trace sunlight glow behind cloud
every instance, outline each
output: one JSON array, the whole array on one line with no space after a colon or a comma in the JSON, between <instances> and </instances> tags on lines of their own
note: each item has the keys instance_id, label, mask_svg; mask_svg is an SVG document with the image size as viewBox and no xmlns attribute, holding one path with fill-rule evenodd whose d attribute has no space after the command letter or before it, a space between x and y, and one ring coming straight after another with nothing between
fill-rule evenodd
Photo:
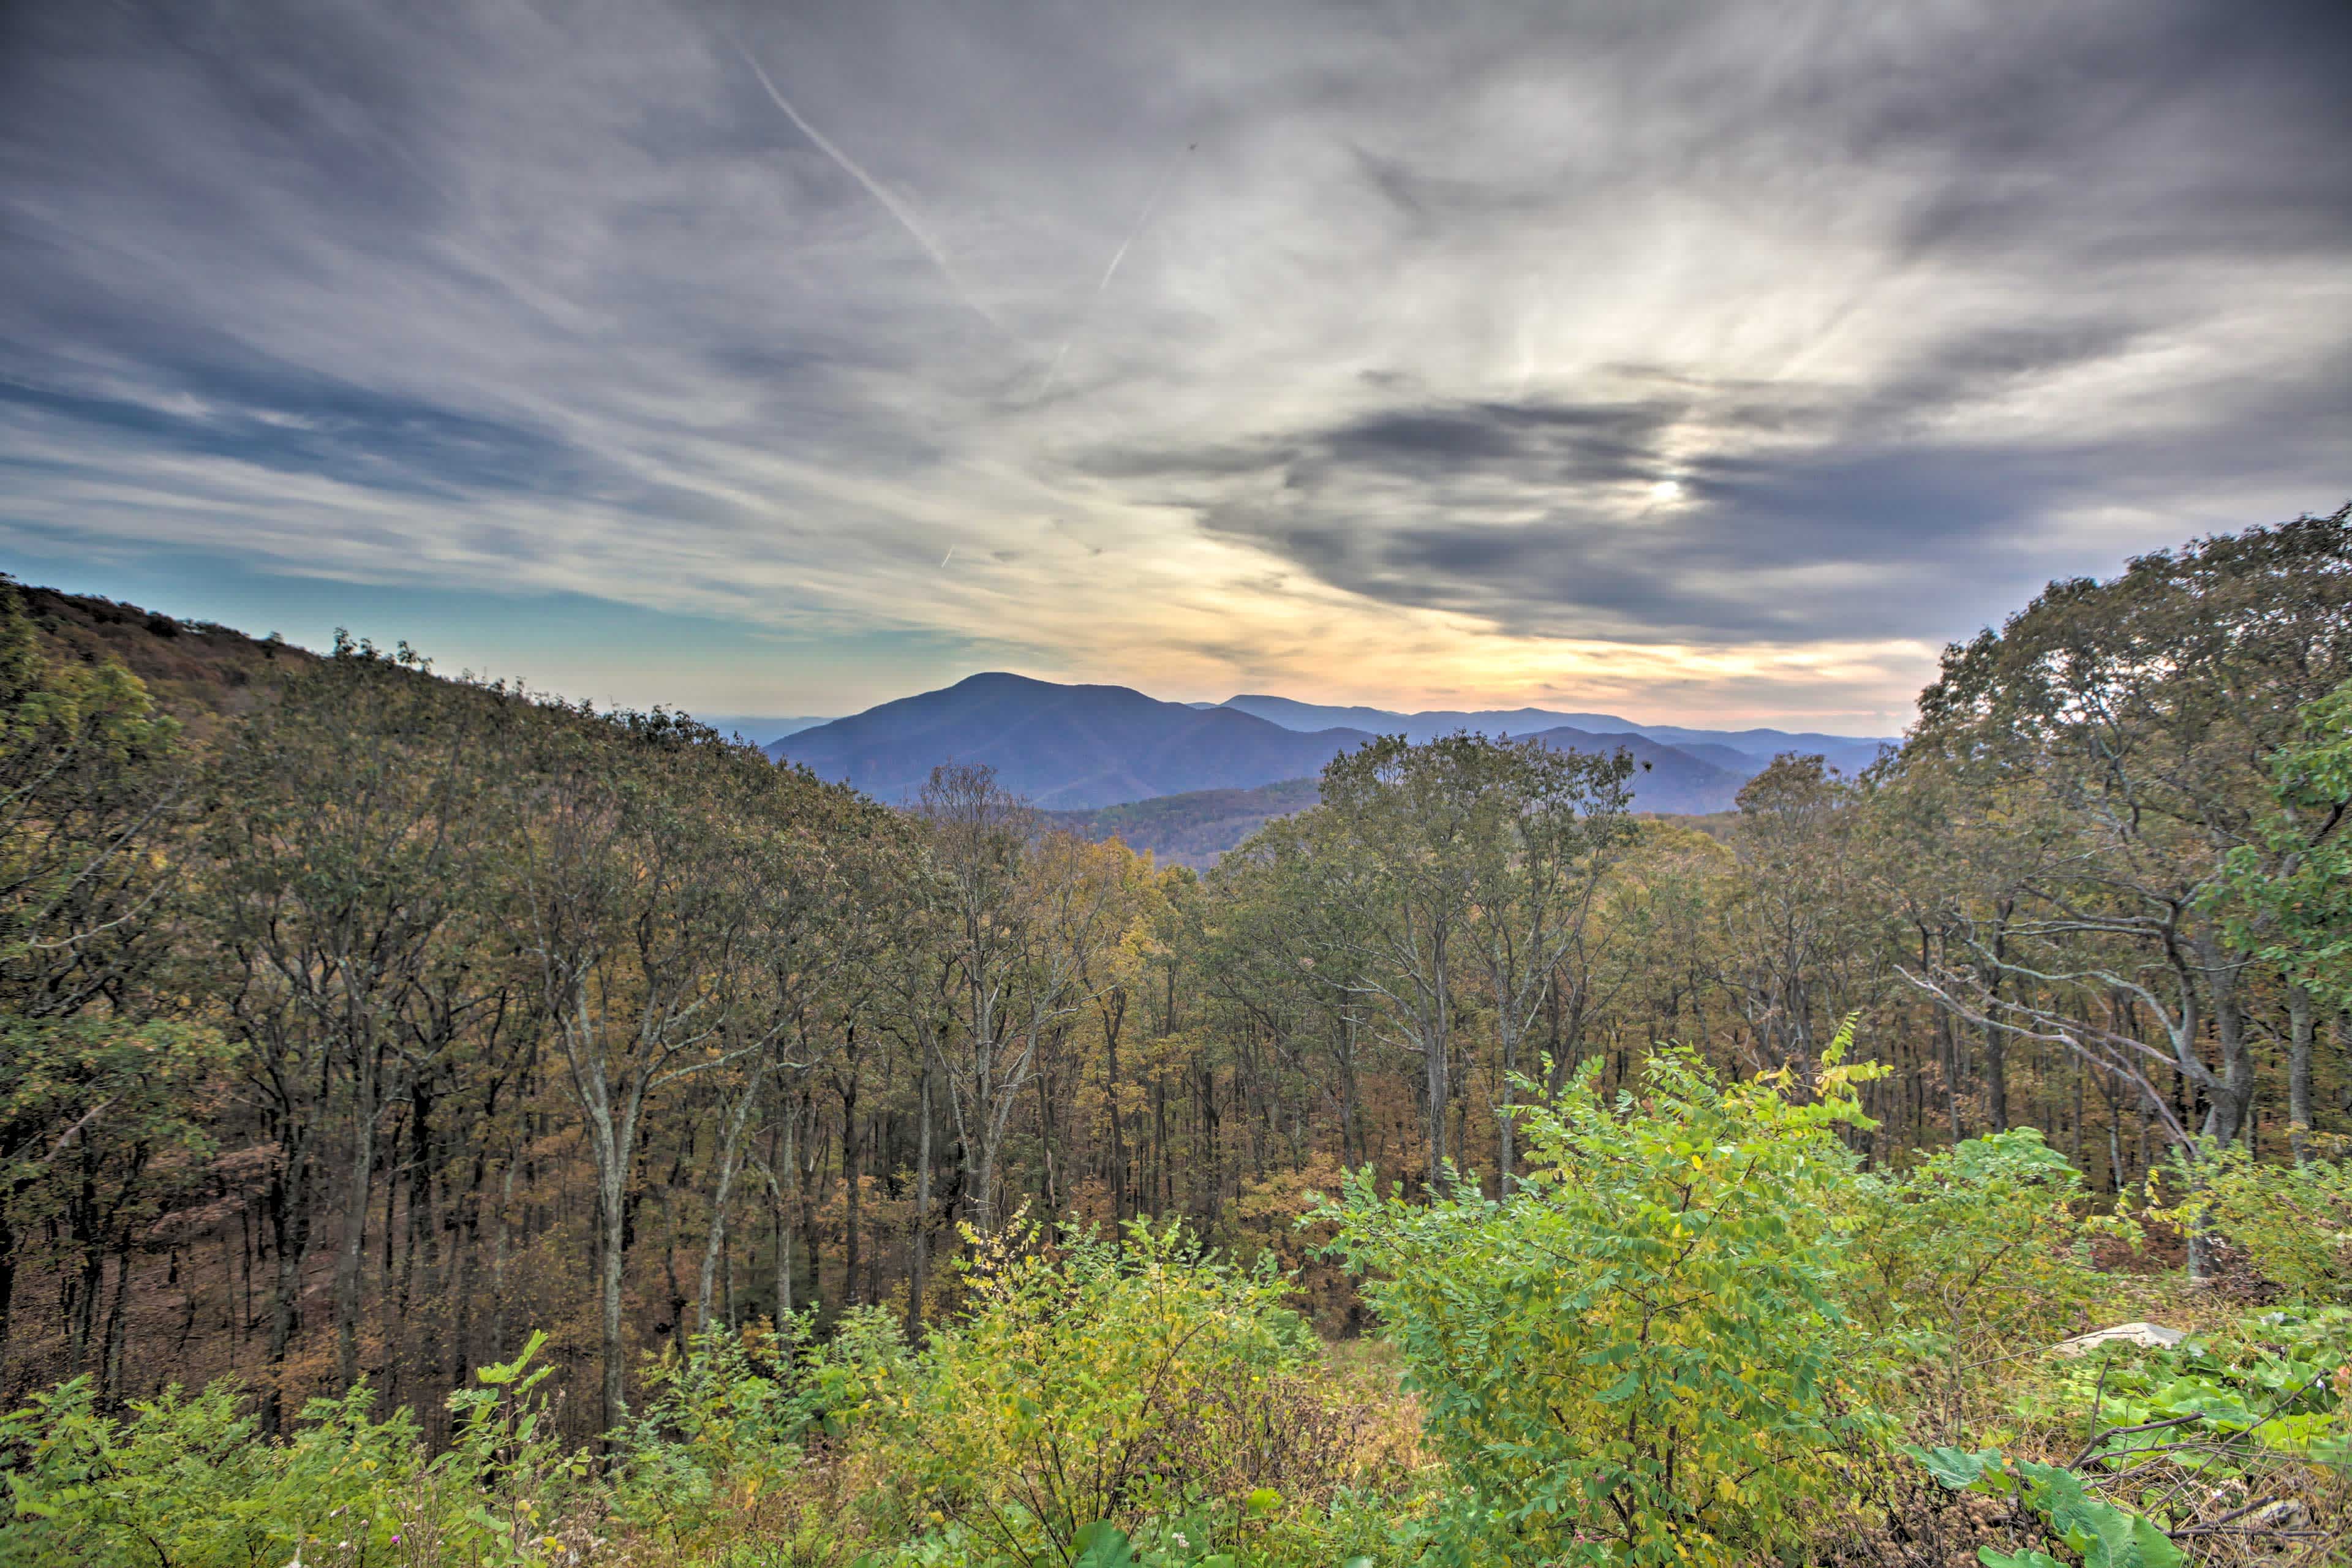
<instances>
[{"instance_id":1,"label":"sunlight glow behind cloud","mask_svg":"<svg viewBox=\"0 0 2352 1568\"><path fill-rule=\"evenodd\" d=\"M574 11L226 0L211 7L15 7L0 30L0 555L44 563L150 553L219 563L251 583L346 584L445 614L445 665L500 649L499 595L562 603L532 673L554 686L630 679L597 658L600 605L669 618L677 638L624 697L773 712L842 711L990 666L1212 699L1243 689L1405 706L1538 702L1650 718L1885 731L1901 722L1940 645L2015 608L2051 575L2114 571L2126 552L2336 504L2352 486L2352 180L2342 10L2096 3L2046 15L1990 6L1271 8L1067 14L1047 7L591 5ZM711 626L771 639L772 664Z\"/></svg>"}]
</instances>

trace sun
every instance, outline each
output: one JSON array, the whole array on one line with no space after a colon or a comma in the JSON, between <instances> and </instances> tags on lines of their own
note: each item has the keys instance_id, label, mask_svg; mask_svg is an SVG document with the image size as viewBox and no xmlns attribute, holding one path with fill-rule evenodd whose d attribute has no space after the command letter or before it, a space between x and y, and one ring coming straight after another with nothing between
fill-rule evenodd
<instances>
[{"instance_id":1,"label":"sun","mask_svg":"<svg viewBox=\"0 0 2352 1568\"><path fill-rule=\"evenodd\" d=\"M1682 484L1676 480L1669 479L1658 480L1648 487L1648 492L1653 501L1660 503L1670 503L1681 500L1685 491Z\"/></svg>"}]
</instances>

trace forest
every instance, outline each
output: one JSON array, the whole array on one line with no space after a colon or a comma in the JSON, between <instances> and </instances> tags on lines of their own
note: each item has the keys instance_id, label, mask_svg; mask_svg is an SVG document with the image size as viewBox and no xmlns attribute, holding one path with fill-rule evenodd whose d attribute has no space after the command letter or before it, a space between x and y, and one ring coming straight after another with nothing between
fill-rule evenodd
<instances>
[{"instance_id":1,"label":"forest","mask_svg":"<svg viewBox=\"0 0 2352 1568\"><path fill-rule=\"evenodd\" d=\"M2046 591L1944 658L1902 744L1858 776L1783 755L1711 817L1635 813L1632 761L1476 735L1367 743L1207 870L1161 864L1030 808L982 767L941 765L911 808L887 806L667 712L604 711L346 638L325 656L10 585L0 628L0 1563L1189 1564L1979 1563L2023 1567L2343 1562L2352 1419L2352 508L2200 539ZM2061 1355L2058 1342L2123 1323L2152 1325Z\"/></svg>"}]
</instances>

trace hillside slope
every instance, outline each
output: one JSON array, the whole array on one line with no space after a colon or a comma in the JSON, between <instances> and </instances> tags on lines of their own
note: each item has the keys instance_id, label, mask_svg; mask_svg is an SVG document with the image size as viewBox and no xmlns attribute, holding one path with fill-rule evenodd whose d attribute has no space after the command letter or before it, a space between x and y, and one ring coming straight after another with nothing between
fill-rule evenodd
<instances>
[{"instance_id":1,"label":"hillside slope","mask_svg":"<svg viewBox=\"0 0 2352 1568\"><path fill-rule=\"evenodd\" d=\"M1384 734L1402 733L1416 743L1462 730L1495 734L1520 734L1565 726L1598 732L1612 732L1636 729L1630 721L1607 714L1565 712L1527 708L1507 710L1429 710L1409 713L1361 706L1344 707L1307 703L1269 694L1241 694L1222 704L1294 729L1309 730L1342 725Z\"/></svg>"},{"instance_id":2,"label":"hillside slope","mask_svg":"<svg viewBox=\"0 0 2352 1568\"><path fill-rule=\"evenodd\" d=\"M1048 812L1048 822L1097 840L1119 839L1135 850L1150 852L1159 863L1181 865L1202 871L1268 820L1314 806L1319 797L1317 779L1302 777L1247 789L1219 789L1184 793L1084 811Z\"/></svg>"},{"instance_id":3,"label":"hillside slope","mask_svg":"<svg viewBox=\"0 0 2352 1568\"><path fill-rule=\"evenodd\" d=\"M973 762L994 767L1003 786L1044 809L1079 812L1179 795L1224 795L1313 776L1334 756L1371 738L1370 731L1345 726L1295 730L1227 704L1204 708L1160 700L1120 687L1062 685L992 672L784 737L764 750L888 801L907 802L919 795L933 766ZM1531 710L1506 716L1445 715L1446 720L1507 717L1515 723L1485 727L1538 739L1559 750L1605 753L1625 748L1642 766L1633 781L1636 809L1662 813L1703 813L1728 809L1742 783L1763 765L1725 766L1743 754L1717 746L1705 758L1634 731L1605 732L1533 721L1551 717ZM1199 857L1231 846L1196 823L1172 837L1129 843ZM1258 803L1197 800L1167 810L1188 824L1199 813L1227 814L1234 822L1272 814ZM1421 727L1432 735L1478 725L1449 722Z\"/></svg>"},{"instance_id":4,"label":"hillside slope","mask_svg":"<svg viewBox=\"0 0 2352 1568\"><path fill-rule=\"evenodd\" d=\"M216 731L224 721L264 701L278 680L316 660L316 655L280 642L259 639L214 623L186 621L110 599L20 584L16 591L52 657L86 663L120 662L142 681L161 710L181 721L190 737L202 741Z\"/></svg>"}]
</instances>

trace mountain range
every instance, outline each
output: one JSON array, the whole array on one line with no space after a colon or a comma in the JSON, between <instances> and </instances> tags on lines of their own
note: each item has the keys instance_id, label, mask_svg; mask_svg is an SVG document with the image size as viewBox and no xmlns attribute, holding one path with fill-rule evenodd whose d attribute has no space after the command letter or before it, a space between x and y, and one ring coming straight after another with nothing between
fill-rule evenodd
<instances>
[{"instance_id":1,"label":"mountain range","mask_svg":"<svg viewBox=\"0 0 2352 1568\"><path fill-rule=\"evenodd\" d=\"M1899 743L1890 739L1862 738L1760 728L1732 731L1636 723L1613 715L1559 711L1528 708L1506 710L1428 710L1408 714L1370 708L1316 705L1269 695L1238 695L1220 705L1253 713L1289 729L1310 731L1342 725L1386 734L1401 733L1415 742L1462 731L1493 734L1528 735L1563 727L1605 736L1638 734L1748 778L1778 755L1788 752L1822 755L1832 766L1849 773L1858 773L1875 760L1881 747Z\"/></svg>"},{"instance_id":2,"label":"mountain range","mask_svg":"<svg viewBox=\"0 0 2352 1568\"><path fill-rule=\"evenodd\" d=\"M1463 730L1537 739L1558 749L1585 752L1629 751L1641 766L1633 780L1636 808L1666 814L1727 810L1741 784L1783 751L1819 752L1847 772L1867 764L1885 742L1766 730L1712 731L1676 726L1638 726L1615 716L1535 710L1398 713L1377 709L1322 707L1272 696L1243 695L1215 705L1164 701L1123 687L1057 684L1005 673L987 673L781 737L763 750L890 802L915 799L936 764L973 762L994 767L1003 786L1042 808L1063 813L1096 813L1176 795L1213 795L1308 780L1332 757L1383 732L1420 741ZM1195 828L1196 806L1212 817L1265 819L1276 801L1234 801L1231 813L1212 800L1189 804L1175 815ZM1186 856L1214 851L1188 843Z\"/></svg>"}]
</instances>

